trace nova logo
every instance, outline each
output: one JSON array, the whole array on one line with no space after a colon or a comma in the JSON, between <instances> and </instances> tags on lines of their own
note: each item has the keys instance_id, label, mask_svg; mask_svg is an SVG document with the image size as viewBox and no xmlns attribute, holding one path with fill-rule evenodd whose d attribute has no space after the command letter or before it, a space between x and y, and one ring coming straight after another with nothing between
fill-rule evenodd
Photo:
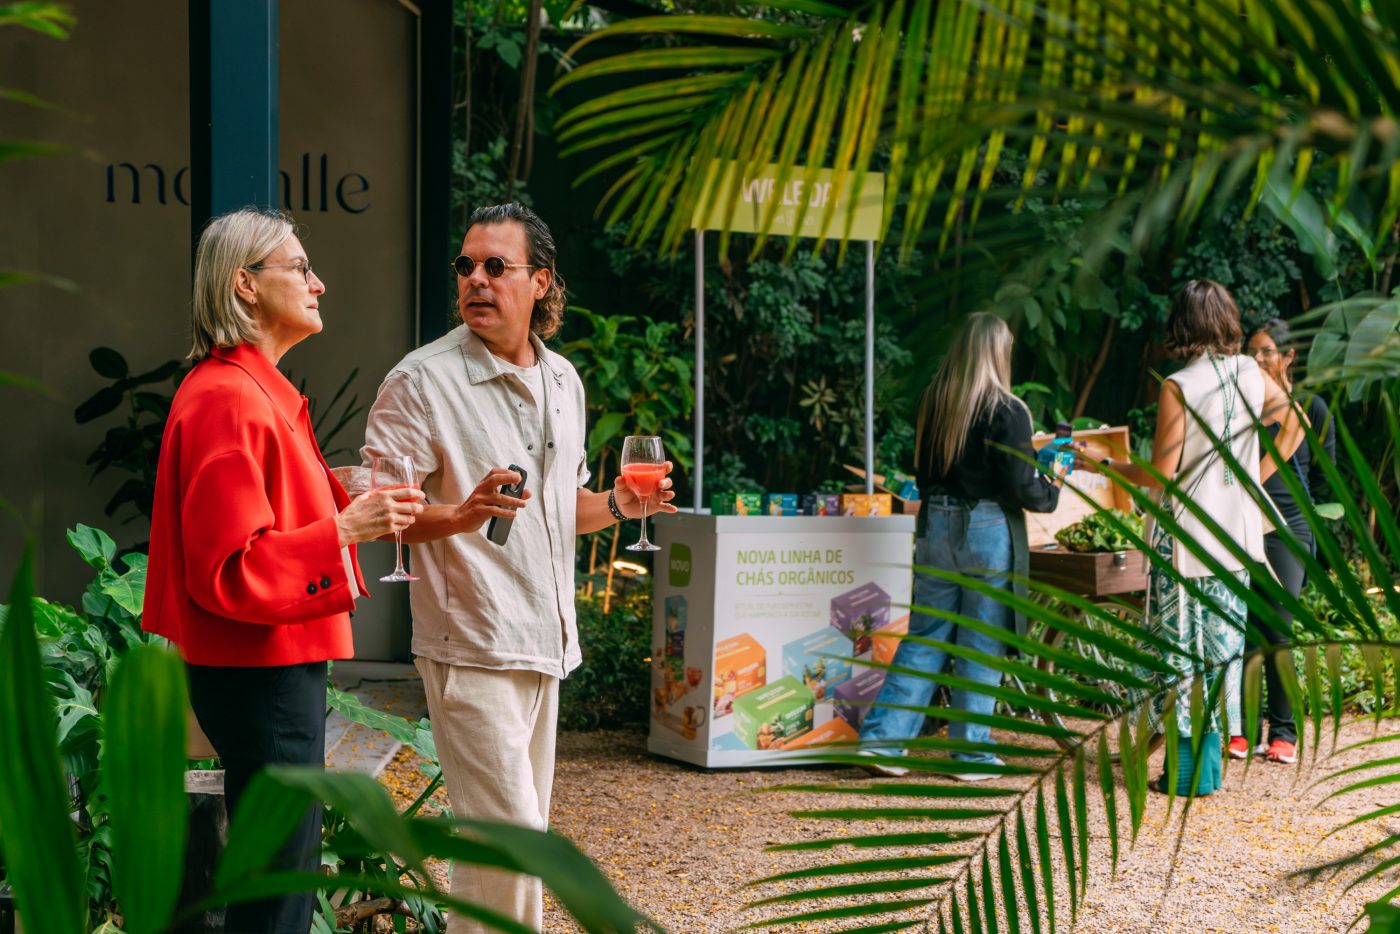
<instances>
[{"instance_id":1,"label":"nova logo","mask_svg":"<svg viewBox=\"0 0 1400 934\"><path fill-rule=\"evenodd\" d=\"M671 543L668 560L668 581L670 586L677 587L686 587L690 583L692 564L692 556L690 546L679 543Z\"/></svg>"}]
</instances>

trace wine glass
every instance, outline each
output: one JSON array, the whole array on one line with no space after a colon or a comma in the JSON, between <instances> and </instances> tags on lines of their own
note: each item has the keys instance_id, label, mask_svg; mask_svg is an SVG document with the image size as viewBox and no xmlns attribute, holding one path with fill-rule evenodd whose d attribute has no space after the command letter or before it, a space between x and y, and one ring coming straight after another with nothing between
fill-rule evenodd
<instances>
[{"instance_id":1,"label":"wine glass","mask_svg":"<svg viewBox=\"0 0 1400 934\"><path fill-rule=\"evenodd\" d=\"M661 550L647 539L646 513L649 498L656 493L666 474L664 451L661 438L656 436L627 436L624 440L621 457L621 473L624 481L641 502L642 509L640 538L637 543L625 547L627 551L653 551Z\"/></svg>"},{"instance_id":2,"label":"wine glass","mask_svg":"<svg viewBox=\"0 0 1400 934\"><path fill-rule=\"evenodd\" d=\"M409 456L386 456L373 458L371 472L371 490L375 492L411 489L418 489L418 483L414 466ZM419 578L406 572L403 565L401 531L395 530L396 550L396 569L390 574L379 579L385 582L416 582Z\"/></svg>"}]
</instances>

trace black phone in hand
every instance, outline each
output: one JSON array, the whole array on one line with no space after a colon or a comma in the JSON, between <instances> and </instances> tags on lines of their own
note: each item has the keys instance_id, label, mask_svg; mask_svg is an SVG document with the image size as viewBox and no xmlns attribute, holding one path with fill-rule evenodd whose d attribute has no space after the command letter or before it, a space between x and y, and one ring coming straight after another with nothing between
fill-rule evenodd
<instances>
[{"instance_id":1,"label":"black phone in hand","mask_svg":"<svg viewBox=\"0 0 1400 934\"><path fill-rule=\"evenodd\" d=\"M487 536L488 540L499 546L504 546L507 541L514 519L493 516L488 523ZM504 484L499 489L500 493L517 499L523 493L528 474L524 468L511 464L508 469L520 474L520 481L516 484Z\"/></svg>"}]
</instances>

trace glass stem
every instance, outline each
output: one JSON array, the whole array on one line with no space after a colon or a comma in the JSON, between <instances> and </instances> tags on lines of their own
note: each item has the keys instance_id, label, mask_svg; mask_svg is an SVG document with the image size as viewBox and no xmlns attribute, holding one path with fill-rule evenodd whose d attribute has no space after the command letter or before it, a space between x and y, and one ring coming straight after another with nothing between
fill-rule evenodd
<instances>
[{"instance_id":1,"label":"glass stem","mask_svg":"<svg viewBox=\"0 0 1400 934\"><path fill-rule=\"evenodd\" d=\"M395 574L401 575L405 573L402 558L402 551L401 530L395 530L396 550L396 567Z\"/></svg>"},{"instance_id":2,"label":"glass stem","mask_svg":"<svg viewBox=\"0 0 1400 934\"><path fill-rule=\"evenodd\" d=\"M647 506L648 498L641 498L641 532L639 544L650 544L647 535L647 524L646 520L647 514Z\"/></svg>"}]
</instances>

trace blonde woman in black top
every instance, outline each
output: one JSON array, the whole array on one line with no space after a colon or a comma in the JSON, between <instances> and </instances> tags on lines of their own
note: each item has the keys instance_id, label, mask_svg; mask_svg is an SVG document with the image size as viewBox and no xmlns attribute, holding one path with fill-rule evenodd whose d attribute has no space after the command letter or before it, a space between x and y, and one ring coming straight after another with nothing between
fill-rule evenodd
<instances>
[{"instance_id":1,"label":"blonde woman in black top","mask_svg":"<svg viewBox=\"0 0 1400 934\"><path fill-rule=\"evenodd\" d=\"M1032 421L1024 403L1010 392L1012 334L1003 320L989 313L971 314L922 398L918 418L915 462L922 499L915 553L915 565L954 571L1012 591L1012 574L1025 579L1028 551L1023 511L1050 512L1057 506L1060 483L1037 472L1031 443ZM900 642L893 666L940 675L950 659L943 650L915 639L950 643L998 658L1005 656L1006 644L997 638L918 610L925 608L976 618L996 629L1025 631L1025 621L1003 602L931 575L916 572L909 637ZM891 671L873 708L862 724L861 739L872 743L865 754L905 754L900 743L918 736L925 716L918 708L928 707L936 684L927 678ZM974 744L953 757L981 767L953 776L969 782L991 778L1003 763L992 751L990 729L994 698L954 683L951 706L962 712L950 717L949 738ZM951 666L957 680L993 687L1000 683L1001 673L991 666L957 657ZM883 775L902 775L908 768L872 763L868 769Z\"/></svg>"}]
</instances>

